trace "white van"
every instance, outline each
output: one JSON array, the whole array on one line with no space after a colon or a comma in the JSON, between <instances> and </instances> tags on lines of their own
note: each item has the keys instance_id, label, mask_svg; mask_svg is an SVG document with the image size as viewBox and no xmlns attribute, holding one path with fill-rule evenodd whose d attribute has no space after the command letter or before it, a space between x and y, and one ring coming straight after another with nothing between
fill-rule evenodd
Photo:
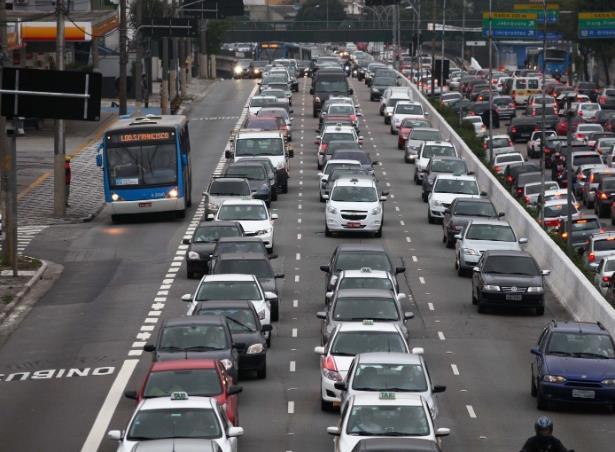
<instances>
[{"instance_id":1,"label":"white van","mask_svg":"<svg viewBox=\"0 0 615 452\"><path fill-rule=\"evenodd\" d=\"M511 90L511 95L516 106L526 105L530 96L540 94L541 92L541 79L538 77L514 77Z\"/></svg>"}]
</instances>

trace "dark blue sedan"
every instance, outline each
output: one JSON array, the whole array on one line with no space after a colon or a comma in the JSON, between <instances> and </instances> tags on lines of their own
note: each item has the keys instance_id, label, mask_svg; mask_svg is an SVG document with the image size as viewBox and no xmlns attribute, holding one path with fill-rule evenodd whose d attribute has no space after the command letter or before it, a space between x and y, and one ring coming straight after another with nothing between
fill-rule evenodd
<instances>
[{"instance_id":1,"label":"dark blue sedan","mask_svg":"<svg viewBox=\"0 0 615 452\"><path fill-rule=\"evenodd\" d=\"M600 323L578 322L569 321L565 322L552 321L543 331L536 346L531 349L534 359L531 366L531 395L537 397L537 409L548 409L551 402L568 402L602 406L615 410L615 348L613 340L608 332Z\"/></svg>"}]
</instances>

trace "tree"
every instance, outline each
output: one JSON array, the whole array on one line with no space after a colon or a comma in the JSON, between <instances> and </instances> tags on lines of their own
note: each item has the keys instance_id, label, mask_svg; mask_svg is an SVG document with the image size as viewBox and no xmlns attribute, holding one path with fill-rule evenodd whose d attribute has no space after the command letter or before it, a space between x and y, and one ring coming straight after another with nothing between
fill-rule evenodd
<instances>
[{"instance_id":1,"label":"tree","mask_svg":"<svg viewBox=\"0 0 615 452\"><path fill-rule=\"evenodd\" d=\"M338 0L307 0L298 11L296 16L295 21L323 21L328 20L332 22L337 22L346 20L346 13L343 4Z\"/></svg>"}]
</instances>

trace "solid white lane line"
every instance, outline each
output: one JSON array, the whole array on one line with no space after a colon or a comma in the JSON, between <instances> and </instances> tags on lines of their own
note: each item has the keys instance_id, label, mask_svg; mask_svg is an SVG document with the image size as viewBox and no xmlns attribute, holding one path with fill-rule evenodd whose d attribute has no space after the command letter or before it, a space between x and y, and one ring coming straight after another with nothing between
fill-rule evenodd
<instances>
[{"instance_id":1,"label":"solid white lane line","mask_svg":"<svg viewBox=\"0 0 615 452\"><path fill-rule=\"evenodd\" d=\"M288 414L294 414L295 410L295 405L294 401L289 401L288 404Z\"/></svg>"},{"instance_id":2,"label":"solid white lane line","mask_svg":"<svg viewBox=\"0 0 615 452\"><path fill-rule=\"evenodd\" d=\"M428 309L431 311L435 311L435 309L433 303L429 302L426 304L428 305Z\"/></svg>"},{"instance_id":3,"label":"solid white lane line","mask_svg":"<svg viewBox=\"0 0 615 452\"><path fill-rule=\"evenodd\" d=\"M469 417L475 419L473 418L477 418L476 412L472 406L473 405L466 405L466 407Z\"/></svg>"},{"instance_id":4,"label":"solid white lane line","mask_svg":"<svg viewBox=\"0 0 615 452\"><path fill-rule=\"evenodd\" d=\"M139 359L126 359L123 363L114 381L87 437L81 449L82 452L89 452L98 450L100 444L106 433L109 424L120 400L123 396L124 389L132 375L138 363Z\"/></svg>"},{"instance_id":5,"label":"solid white lane line","mask_svg":"<svg viewBox=\"0 0 615 452\"><path fill-rule=\"evenodd\" d=\"M446 339L443 332L442 331L438 331L437 333L438 337L441 341L444 341Z\"/></svg>"},{"instance_id":6,"label":"solid white lane line","mask_svg":"<svg viewBox=\"0 0 615 452\"><path fill-rule=\"evenodd\" d=\"M292 328L291 332L291 336L293 337L297 337L298 333L298 329L296 328Z\"/></svg>"},{"instance_id":7,"label":"solid white lane line","mask_svg":"<svg viewBox=\"0 0 615 452\"><path fill-rule=\"evenodd\" d=\"M460 375L458 367L456 364L451 364L451 367L453 374L457 376Z\"/></svg>"},{"instance_id":8,"label":"solid white lane line","mask_svg":"<svg viewBox=\"0 0 615 452\"><path fill-rule=\"evenodd\" d=\"M418 260L417 256L412 256L412 259L414 263L418 262Z\"/></svg>"},{"instance_id":9,"label":"solid white lane line","mask_svg":"<svg viewBox=\"0 0 615 452\"><path fill-rule=\"evenodd\" d=\"M421 284L425 284L425 280L424 277L420 276L419 279L419 280Z\"/></svg>"},{"instance_id":10,"label":"solid white lane line","mask_svg":"<svg viewBox=\"0 0 615 452\"><path fill-rule=\"evenodd\" d=\"M296 362L294 361L290 361L289 367L289 371L291 372L295 372L296 370Z\"/></svg>"}]
</instances>

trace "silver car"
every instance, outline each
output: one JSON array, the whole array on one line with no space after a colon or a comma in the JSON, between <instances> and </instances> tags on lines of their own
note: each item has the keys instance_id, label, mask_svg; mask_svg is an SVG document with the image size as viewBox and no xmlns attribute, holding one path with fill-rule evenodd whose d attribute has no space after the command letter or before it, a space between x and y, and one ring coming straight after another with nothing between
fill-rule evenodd
<instances>
[{"instance_id":1,"label":"silver car","mask_svg":"<svg viewBox=\"0 0 615 452\"><path fill-rule=\"evenodd\" d=\"M527 243L527 238L518 238L510 225L507 221L499 220L486 220L475 220L471 221L461 234L455 236L456 240L455 267L459 275L462 276L471 270L478 262L483 252L490 250L508 250L521 251L521 244Z\"/></svg>"},{"instance_id":2,"label":"silver car","mask_svg":"<svg viewBox=\"0 0 615 452\"><path fill-rule=\"evenodd\" d=\"M594 234L590 239L586 250L583 254L583 260L585 264L589 269L593 270L597 269L601 260L609 256L615 255L615 232L604 232L606 233Z\"/></svg>"},{"instance_id":3,"label":"silver car","mask_svg":"<svg viewBox=\"0 0 615 452\"><path fill-rule=\"evenodd\" d=\"M206 209L204 217L206 218L210 214L215 215L224 201L228 200L245 199L251 199L252 197L250 186L248 180L244 178L232 177L213 177L207 190L202 193L205 199L205 205Z\"/></svg>"},{"instance_id":4,"label":"silver car","mask_svg":"<svg viewBox=\"0 0 615 452\"><path fill-rule=\"evenodd\" d=\"M432 128L414 128L410 133L406 141L405 154L404 159L406 163L414 163L417 157L422 144L426 141L441 141L442 139L441 133L438 129Z\"/></svg>"}]
</instances>

